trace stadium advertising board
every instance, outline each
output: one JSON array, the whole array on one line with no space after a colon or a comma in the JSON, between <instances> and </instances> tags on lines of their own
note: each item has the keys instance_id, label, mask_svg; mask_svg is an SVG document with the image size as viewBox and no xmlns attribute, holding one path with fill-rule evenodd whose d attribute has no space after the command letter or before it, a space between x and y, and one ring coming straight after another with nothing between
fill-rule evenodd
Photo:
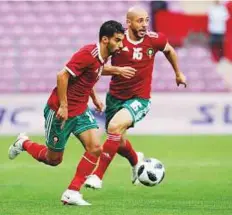
<instances>
[{"instance_id":1,"label":"stadium advertising board","mask_svg":"<svg viewBox=\"0 0 232 215\"><path fill-rule=\"evenodd\" d=\"M232 134L232 98L229 93L211 94L169 94L163 93L161 94L153 94L152 99L151 110L144 119L144 120L136 124L135 128L129 130L129 133L134 134ZM31 134L44 134L44 129L43 108L49 95L26 95L0 95L0 134L9 135L15 135L19 132L25 131ZM96 117L102 129L104 129L104 115L95 114ZM90 108L94 110L93 104L90 104ZM104 99L104 95L100 96Z\"/></svg>"}]
</instances>

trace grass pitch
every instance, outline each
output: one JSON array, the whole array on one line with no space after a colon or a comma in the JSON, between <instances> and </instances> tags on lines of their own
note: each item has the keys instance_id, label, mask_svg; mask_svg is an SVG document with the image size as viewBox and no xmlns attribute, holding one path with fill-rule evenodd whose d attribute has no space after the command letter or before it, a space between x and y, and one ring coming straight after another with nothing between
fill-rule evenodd
<instances>
[{"instance_id":1,"label":"grass pitch","mask_svg":"<svg viewBox=\"0 0 232 215\"><path fill-rule=\"evenodd\" d=\"M63 163L57 167L49 167L35 161L26 153L22 153L19 157L12 161L7 159L7 151L10 143L14 141L16 137L0 137L1 146L0 155L0 215L98 215L190 215L232 215L232 136L131 136L129 138L137 151L141 151L145 153L146 157L154 157L159 159L164 163L166 170L166 175L164 181L159 186L150 188L143 186L132 186L130 179L130 167L128 162L123 158L117 156L108 170L103 182L103 189L97 191L81 189L85 199L92 203L92 206L87 207L63 206L60 201L61 195L66 188L73 176L75 171L76 165L79 160L83 150L81 146L75 138L71 138L68 144L65 154ZM40 142L44 141L43 137L32 137L33 140Z\"/></svg>"}]
</instances>

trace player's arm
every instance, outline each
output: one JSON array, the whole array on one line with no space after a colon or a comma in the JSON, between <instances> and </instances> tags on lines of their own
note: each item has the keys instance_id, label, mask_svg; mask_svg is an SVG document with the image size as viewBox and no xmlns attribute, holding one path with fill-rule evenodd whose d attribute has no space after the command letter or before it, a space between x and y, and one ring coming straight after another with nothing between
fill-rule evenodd
<instances>
[{"instance_id":1,"label":"player's arm","mask_svg":"<svg viewBox=\"0 0 232 215\"><path fill-rule=\"evenodd\" d=\"M59 108L56 115L57 118L62 120L63 121L62 126L62 128L64 124L68 117L68 110L67 93L68 82L70 75L70 73L65 69L61 70L63 71L58 72L57 77L57 90L60 107Z\"/></svg>"},{"instance_id":2,"label":"player's arm","mask_svg":"<svg viewBox=\"0 0 232 215\"><path fill-rule=\"evenodd\" d=\"M168 43L167 43L164 50L163 51L164 54L172 66L176 76L176 82L178 87L181 83L182 84L186 87L187 86L186 81L186 79L184 75L180 70L178 65L178 61L177 54L173 47Z\"/></svg>"},{"instance_id":3,"label":"player's arm","mask_svg":"<svg viewBox=\"0 0 232 215\"><path fill-rule=\"evenodd\" d=\"M104 105L99 97L96 92L95 88L93 88L91 92L90 96L95 106L96 106L96 110L100 112L103 112L104 110Z\"/></svg>"},{"instance_id":4,"label":"player's arm","mask_svg":"<svg viewBox=\"0 0 232 215\"><path fill-rule=\"evenodd\" d=\"M118 75L123 77L127 79L129 79L133 77L135 75L136 69L135 69L131 67L121 67L115 66L105 65L103 69L102 75L108 76L111 75Z\"/></svg>"}]
</instances>

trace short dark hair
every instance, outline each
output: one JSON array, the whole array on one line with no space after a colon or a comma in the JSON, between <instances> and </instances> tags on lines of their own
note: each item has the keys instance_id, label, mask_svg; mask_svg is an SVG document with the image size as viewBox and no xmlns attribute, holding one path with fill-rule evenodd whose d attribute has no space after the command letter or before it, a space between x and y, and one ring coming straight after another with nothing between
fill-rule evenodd
<instances>
[{"instance_id":1,"label":"short dark hair","mask_svg":"<svg viewBox=\"0 0 232 215\"><path fill-rule=\"evenodd\" d=\"M99 36L99 40L101 40L103 36L112 37L116 33L120 33L124 34L125 30L122 25L122 24L116 21L112 20L108 21L107 21L103 23L100 29Z\"/></svg>"}]
</instances>

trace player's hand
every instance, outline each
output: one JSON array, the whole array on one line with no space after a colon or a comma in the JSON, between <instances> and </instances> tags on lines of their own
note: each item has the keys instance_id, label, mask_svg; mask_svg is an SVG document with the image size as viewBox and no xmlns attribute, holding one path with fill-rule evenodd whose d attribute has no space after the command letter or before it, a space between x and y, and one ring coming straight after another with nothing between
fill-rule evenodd
<instances>
[{"instance_id":1,"label":"player's hand","mask_svg":"<svg viewBox=\"0 0 232 215\"><path fill-rule=\"evenodd\" d=\"M102 113L104 110L104 105L100 98L98 96L92 99L92 100L96 108L95 109L96 111Z\"/></svg>"},{"instance_id":2,"label":"player's hand","mask_svg":"<svg viewBox=\"0 0 232 215\"><path fill-rule=\"evenodd\" d=\"M118 67L119 71L119 75L127 79L132 79L130 78L134 77L135 74L137 70L131 67L125 66L127 67Z\"/></svg>"},{"instance_id":3,"label":"player's hand","mask_svg":"<svg viewBox=\"0 0 232 215\"><path fill-rule=\"evenodd\" d=\"M184 85L185 89L187 86L186 79L185 75L181 72L179 72L176 76L176 82L177 86L182 85Z\"/></svg>"},{"instance_id":4,"label":"player's hand","mask_svg":"<svg viewBox=\"0 0 232 215\"><path fill-rule=\"evenodd\" d=\"M60 106L57 112L56 117L58 119L62 121L61 125L61 129L63 129L66 121L68 118L68 107L66 106Z\"/></svg>"}]
</instances>

